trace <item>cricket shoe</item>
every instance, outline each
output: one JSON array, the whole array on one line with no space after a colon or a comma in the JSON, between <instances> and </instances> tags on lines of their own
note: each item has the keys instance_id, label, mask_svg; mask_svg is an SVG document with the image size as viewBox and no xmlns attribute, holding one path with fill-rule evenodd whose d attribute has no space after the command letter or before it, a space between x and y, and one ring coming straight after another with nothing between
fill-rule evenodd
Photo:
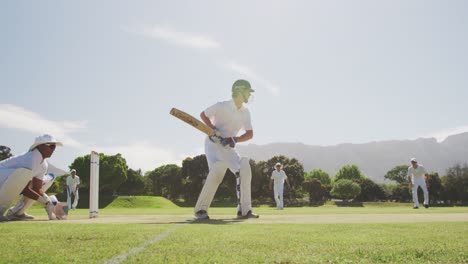
<instances>
[{"instance_id":1,"label":"cricket shoe","mask_svg":"<svg viewBox=\"0 0 468 264\"><path fill-rule=\"evenodd\" d=\"M259 215L252 213L252 211L248 211L248 212L245 216L241 216L240 219L244 219L255 218L259 218Z\"/></svg>"},{"instance_id":2,"label":"cricket shoe","mask_svg":"<svg viewBox=\"0 0 468 264\"><path fill-rule=\"evenodd\" d=\"M2 215L0 215L0 222L4 222L8 221L8 218Z\"/></svg>"},{"instance_id":3,"label":"cricket shoe","mask_svg":"<svg viewBox=\"0 0 468 264\"><path fill-rule=\"evenodd\" d=\"M16 213L12 213L14 212L10 209L9 209L6 216L10 220L33 220L34 218L34 216L24 213L20 215Z\"/></svg>"},{"instance_id":4,"label":"cricket shoe","mask_svg":"<svg viewBox=\"0 0 468 264\"><path fill-rule=\"evenodd\" d=\"M50 221L51 220L55 220L57 219L55 213L54 214L55 206L52 202L48 202L45 206L45 209L48 215Z\"/></svg>"},{"instance_id":5,"label":"cricket shoe","mask_svg":"<svg viewBox=\"0 0 468 264\"><path fill-rule=\"evenodd\" d=\"M425 209L426 208L429 208L429 205L428 204L424 204Z\"/></svg>"},{"instance_id":6,"label":"cricket shoe","mask_svg":"<svg viewBox=\"0 0 468 264\"><path fill-rule=\"evenodd\" d=\"M418 206L414 206L413 209L419 209L419 207Z\"/></svg>"},{"instance_id":7,"label":"cricket shoe","mask_svg":"<svg viewBox=\"0 0 468 264\"><path fill-rule=\"evenodd\" d=\"M196 211L195 216L196 220L209 220L209 217L206 211L205 210L201 210L197 212Z\"/></svg>"}]
</instances>

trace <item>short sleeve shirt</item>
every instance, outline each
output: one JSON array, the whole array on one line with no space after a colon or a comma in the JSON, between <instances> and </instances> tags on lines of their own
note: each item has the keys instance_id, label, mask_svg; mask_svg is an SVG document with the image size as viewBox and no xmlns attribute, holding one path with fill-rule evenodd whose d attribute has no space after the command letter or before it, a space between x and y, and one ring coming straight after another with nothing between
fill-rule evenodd
<instances>
[{"instance_id":1,"label":"short sleeve shirt","mask_svg":"<svg viewBox=\"0 0 468 264\"><path fill-rule=\"evenodd\" d=\"M412 167L414 166L411 166L408 168L407 177L411 176L412 179L424 179L425 174L427 173L425 169L422 165L419 165L415 168Z\"/></svg>"},{"instance_id":2,"label":"short sleeve shirt","mask_svg":"<svg viewBox=\"0 0 468 264\"><path fill-rule=\"evenodd\" d=\"M207 117L211 120L213 124L219 132L221 137L235 137L241 129L248 130L252 130L251 118L249 110L243 106L239 110L236 106L233 100L219 102L207 108L204 112Z\"/></svg>"},{"instance_id":3,"label":"short sleeve shirt","mask_svg":"<svg viewBox=\"0 0 468 264\"><path fill-rule=\"evenodd\" d=\"M15 169L23 168L30 169L32 172L34 177L38 178L42 180L47 171L48 167L48 163L46 159L43 159L42 154L36 149L33 150L20 155L15 156L0 162L0 168Z\"/></svg>"},{"instance_id":4,"label":"short sleeve shirt","mask_svg":"<svg viewBox=\"0 0 468 264\"><path fill-rule=\"evenodd\" d=\"M70 188L74 190L75 188L76 190L77 185L81 184L80 183L80 179L79 176L75 175L74 179L72 176L68 176L66 182L66 183Z\"/></svg>"},{"instance_id":5,"label":"short sleeve shirt","mask_svg":"<svg viewBox=\"0 0 468 264\"><path fill-rule=\"evenodd\" d=\"M277 185L284 184L285 179L287 179L287 176L283 170L278 171L275 169L272 173L270 179L274 180L274 184Z\"/></svg>"}]
</instances>

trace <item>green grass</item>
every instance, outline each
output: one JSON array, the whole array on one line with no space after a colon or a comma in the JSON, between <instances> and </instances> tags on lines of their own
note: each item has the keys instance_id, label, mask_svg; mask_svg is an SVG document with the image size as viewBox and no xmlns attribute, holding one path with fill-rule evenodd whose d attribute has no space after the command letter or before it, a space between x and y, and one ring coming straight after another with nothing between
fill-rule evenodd
<instances>
[{"instance_id":1,"label":"green grass","mask_svg":"<svg viewBox=\"0 0 468 264\"><path fill-rule=\"evenodd\" d=\"M96 224L92 225L84 224L48 224L48 222L40 222L32 224L18 223L0 224L0 238L2 242L0 253L0 263L96 263L105 259L109 259L138 245L171 227L169 225L118 225Z\"/></svg>"},{"instance_id":2,"label":"green grass","mask_svg":"<svg viewBox=\"0 0 468 264\"><path fill-rule=\"evenodd\" d=\"M91 224L86 219L83 223L39 221L0 223L0 263L102 263L139 246L174 227L178 228L162 240L149 245L140 252L131 256L123 263L406 263L468 263L468 222L426 222L416 223L308 224L300 223L260 224L262 218L247 220L245 225L231 220L235 213L235 207L218 207L209 209L210 215L219 215L228 220L218 220L180 225L180 221L157 222L158 216L170 217L174 215L187 215L188 220L193 214L193 207L179 207L161 197L119 197L108 207L100 210L100 215L106 216L131 215L154 215L155 222L150 221L143 224ZM271 217L310 215L329 215L333 217L345 218L351 214L394 214L468 214L468 207L437 207L426 209L413 210L411 204L381 203L364 203L362 207L340 207L330 203L319 207L294 207L279 211L266 205L254 208L255 213ZM84 208L70 212L70 218L87 216L90 212ZM45 210L37 206L30 209L29 213L44 218Z\"/></svg>"},{"instance_id":3,"label":"green grass","mask_svg":"<svg viewBox=\"0 0 468 264\"><path fill-rule=\"evenodd\" d=\"M161 243L156 243L150 246L138 255L131 256L126 263L144 262L149 260L153 263L358 263L421 263L425 262L454 263L468 262L468 252L466 248L468 241L468 223L431 223L429 224L360 224L326 225L227 225L193 224L184 227L176 231Z\"/></svg>"},{"instance_id":4,"label":"green grass","mask_svg":"<svg viewBox=\"0 0 468 264\"><path fill-rule=\"evenodd\" d=\"M120 196L111 202L105 209L128 208L161 208L170 209L179 208L174 203L167 199L162 197L144 196Z\"/></svg>"},{"instance_id":5,"label":"green grass","mask_svg":"<svg viewBox=\"0 0 468 264\"><path fill-rule=\"evenodd\" d=\"M467 263L468 223L352 224L333 224L308 225L302 224L244 225L202 224L193 223L182 226L164 239L149 246L137 254L129 257L124 263ZM99 263L125 253L162 233L174 225L128 224L49 224L42 222L33 224L11 223L0 225L0 237L2 244L0 263Z\"/></svg>"}]
</instances>

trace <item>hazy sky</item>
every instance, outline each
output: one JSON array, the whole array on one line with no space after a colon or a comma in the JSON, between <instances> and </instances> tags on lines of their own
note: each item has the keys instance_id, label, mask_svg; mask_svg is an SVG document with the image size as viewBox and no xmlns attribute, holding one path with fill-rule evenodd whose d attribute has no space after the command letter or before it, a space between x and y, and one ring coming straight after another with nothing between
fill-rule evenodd
<instances>
[{"instance_id":1,"label":"hazy sky","mask_svg":"<svg viewBox=\"0 0 468 264\"><path fill-rule=\"evenodd\" d=\"M218 101L229 100L232 82L241 77L249 80L255 90L253 102L249 103L255 136L249 143L299 142L312 145L329 145L436 136L441 141L448 135L468 131L468 1L393 1L308 1L110 1L1 1L0 6L0 144L10 147L14 155L25 152L38 134L49 133L64 141L65 146L56 150L50 162L65 169L77 157L95 150L109 154L122 153L131 168L150 170L167 163L178 163L186 157L202 154L204 135L169 115L171 107L177 107L197 116L202 110Z\"/></svg>"}]
</instances>

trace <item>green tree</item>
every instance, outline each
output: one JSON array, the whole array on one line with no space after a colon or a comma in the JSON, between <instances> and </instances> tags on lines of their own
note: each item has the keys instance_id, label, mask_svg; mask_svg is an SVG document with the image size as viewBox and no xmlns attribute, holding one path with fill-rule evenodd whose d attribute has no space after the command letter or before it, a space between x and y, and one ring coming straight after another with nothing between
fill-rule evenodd
<instances>
[{"instance_id":1,"label":"green tree","mask_svg":"<svg viewBox=\"0 0 468 264\"><path fill-rule=\"evenodd\" d=\"M398 184L394 183L385 183L387 184L382 184L381 186L385 194L386 199L393 201L393 194L395 190L398 186Z\"/></svg>"},{"instance_id":2,"label":"green tree","mask_svg":"<svg viewBox=\"0 0 468 264\"><path fill-rule=\"evenodd\" d=\"M322 184L331 184L331 179L328 173L324 171L321 169L315 169L307 173L305 173L305 180L310 179L314 179L312 178L318 179L321 183Z\"/></svg>"},{"instance_id":3,"label":"green tree","mask_svg":"<svg viewBox=\"0 0 468 264\"><path fill-rule=\"evenodd\" d=\"M334 182L333 187L331 191L332 196L347 201L356 197L360 194L361 190L360 186L356 183L349 179L341 179Z\"/></svg>"},{"instance_id":4,"label":"green tree","mask_svg":"<svg viewBox=\"0 0 468 264\"><path fill-rule=\"evenodd\" d=\"M355 196L355 200L362 201L374 201L385 200L386 196L384 191L382 187L371 180L372 179L366 178L362 178L354 181L354 182L360 185L361 190L360 194L356 197Z\"/></svg>"},{"instance_id":5,"label":"green tree","mask_svg":"<svg viewBox=\"0 0 468 264\"><path fill-rule=\"evenodd\" d=\"M201 155L191 158L186 158L182 163L181 175L182 177L183 189L182 196L188 204L194 204L196 201L200 193L209 171L207 161L205 155Z\"/></svg>"},{"instance_id":6,"label":"green tree","mask_svg":"<svg viewBox=\"0 0 468 264\"><path fill-rule=\"evenodd\" d=\"M6 146L0 145L0 161L3 160L7 159L8 158L13 156L11 152L11 149L10 148Z\"/></svg>"},{"instance_id":7,"label":"green tree","mask_svg":"<svg viewBox=\"0 0 468 264\"><path fill-rule=\"evenodd\" d=\"M141 174L141 169L137 170L129 169L127 171L127 179L123 184L122 183L118 189L118 193L120 194L133 195L141 195L144 193L145 189L145 183L144 178Z\"/></svg>"},{"instance_id":8,"label":"green tree","mask_svg":"<svg viewBox=\"0 0 468 264\"><path fill-rule=\"evenodd\" d=\"M250 164L252 172L251 190L252 198L256 200L261 199L267 199L273 196L268 188L270 177L268 174L269 170L267 162L263 161L257 162L253 160L250 160Z\"/></svg>"},{"instance_id":9,"label":"green tree","mask_svg":"<svg viewBox=\"0 0 468 264\"><path fill-rule=\"evenodd\" d=\"M429 173L427 178L428 188L430 203L431 204L436 204L443 199L443 193L444 189L443 188L442 181L437 172L431 172L433 173ZM422 196L417 196L420 197Z\"/></svg>"},{"instance_id":10,"label":"green tree","mask_svg":"<svg viewBox=\"0 0 468 264\"><path fill-rule=\"evenodd\" d=\"M385 174L384 178L390 180L395 181L400 184L404 183L408 183L407 174L408 169L408 165L398 165L389 171Z\"/></svg>"},{"instance_id":11,"label":"green tree","mask_svg":"<svg viewBox=\"0 0 468 264\"><path fill-rule=\"evenodd\" d=\"M119 152L117 155L107 156L103 154L100 154L99 176L100 192L110 192L115 193L122 183L124 183L127 179L127 173L128 167L125 160Z\"/></svg>"},{"instance_id":12,"label":"green tree","mask_svg":"<svg viewBox=\"0 0 468 264\"><path fill-rule=\"evenodd\" d=\"M398 184L393 193L391 199L398 202L407 202L412 201L412 191L409 186L409 184L403 183L402 184Z\"/></svg>"},{"instance_id":13,"label":"green tree","mask_svg":"<svg viewBox=\"0 0 468 264\"><path fill-rule=\"evenodd\" d=\"M468 202L468 165L462 165L457 164L447 170L447 175L444 177L442 177L442 183L444 187L444 200L450 203L456 203L460 202L464 203Z\"/></svg>"},{"instance_id":14,"label":"green tree","mask_svg":"<svg viewBox=\"0 0 468 264\"><path fill-rule=\"evenodd\" d=\"M272 170L271 169L271 162L263 161L259 161L261 162L256 163L254 168L252 168L252 181L251 185L252 191L252 199L268 199L273 198L273 194L268 188Z\"/></svg>"},{"instance_id":15,"label":"green tree","mask_svg":"<svg viewBox=\"0 0 468 264\"><path fill-rule=\"evenodd\" d=\"M147 173L147 177L151 179L153 195L157 196L161 196L165 197L169 199L177 199L181 192L182 186L181 167L174 164L170 164L168 165L164 165L159 167L154 170Z\"/></svg>"},{"instance_id":16,"label":"green tree","mask_svg":"<svg viewBox=\"0 0 468 264\"><path fill-rule=\"evenodd\" d=\"M116 192L120 185L126 181L127 177L127 168L126 160L119 154L108 156L100 152L99 157L100 161L99 168L99 191L102 193L111 193ZM81 186L89 190L90 168L90 156L89 154L82 157L79 157L74 160L70 166L70 169L76 169L77 173L80 177L81 182Z\"/></svg>"},{"instance_id":17,"label":"green tree","mask_svg":"<svg viewBox=\"0 0 468 264\"><path fill-rule=\"evenodd\" d=\"M352 180L352 181L360 179L364 177L361 172L357 165L345 165L338 171L334 178L334 181L338 181L344 179Z\"/></svg>"},{"instance_id":18,"label":"green tree","mask_svg":"<svg viewBox=\"0 0 468 264\"><path fill-rule=\"evenodd\" d=\"M322 185L319 179L315 178L307 178L303 183L303 189L309 193L309 201L311 205L316 205L323 204L326 199L325 194L326 190L325 189Z\"/></svg>"},{"instance_id":19,"label":"green tree","mask_svg":"<svg viewBox=\"0 0 468 264\"><path fill-rule=\"evenodd\" d=\"M304 170L303 166L297 159L293 158L288 158L284 156L280 155L281 156L275 156L263 163L258 163L262 166L258 169L264 173L265 173L263 177L267 183L268 183L272 173L274 169L274 165L278 162L283 165L283 169L286 174L291 185L291 190L288 190L289 194L292 198L303 198L302 182L304 181ZM262 187L267 191L269 197L273 198L273 193L268 191L268 184ZM284 195L287 195L286 191Z\"/></svg>"}]
</instances>

